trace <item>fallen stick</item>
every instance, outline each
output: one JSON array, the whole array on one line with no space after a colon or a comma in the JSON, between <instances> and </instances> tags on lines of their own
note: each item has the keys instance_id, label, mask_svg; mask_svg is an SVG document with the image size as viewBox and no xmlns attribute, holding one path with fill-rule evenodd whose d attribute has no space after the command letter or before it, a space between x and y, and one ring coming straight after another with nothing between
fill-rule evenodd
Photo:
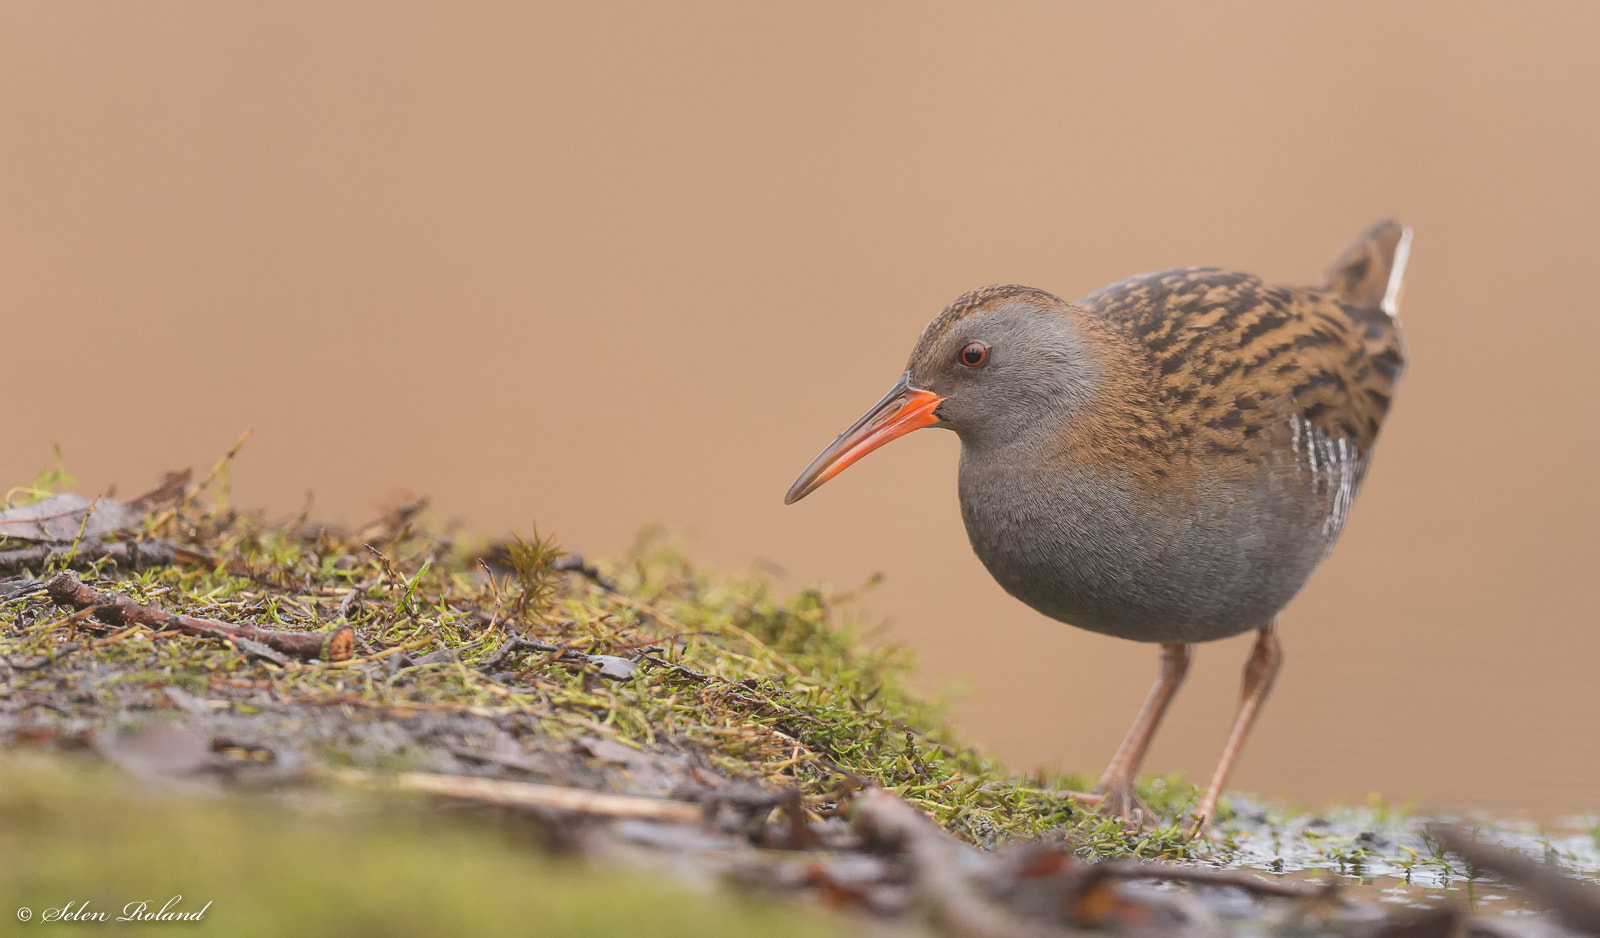
<instances>
[{"instance_id":1,"label":"fallen stick","mask_svg":"<svg viewBox=\"0 0 1600 938\"><path fill-rule=\"evenodd\" d=\"M94 617L112 626L142 625L158 631L176 631L191 635L228 640L248 650L246 643L258 643L274 651L300 659L319 659L325 661L341 661L350 657L354 648L354 632L349 626L342 626L331 632L314 633L276 631L249 625L236 625L216 620L170 613L152 606L140 604L118 594L103 594L86 585L71 572L63 572L50 579L45 591L56 604L91 611Z\"/></svg>"},{"instance_id":2,"label":"fallen stick","mask_svg":"<svg viewBox=\"0 0 1600 938\"><path fill-rule=\"evenodd\" d=\"M590 655L562 646L548 644L516 637L508 639L482 663L476 666L478 671L486 674L498 667L515 651L531 650L549 654L545 662L560 661L596 667L601 676L619 680L627 679L635 673L637 665L633 660L614 655Z\"/></svg>"},{"instance_id":3,"label":"fallen stick","mask_svg":"<svg viewBox=\"0 0 1600 938\"><path fill-rule=\"evenodd\" d=\"M166 540L126 541L110 544L96 542L82 543L75 548L65 544L41 544L33 547L0 552L0 572L11 572L23 569L41 570L52 561L64 559L71 568L82 569L104 559L110 559L119 566L139 569L144 566L158 566L172 564L178 551L175 544Z\"/></svg>"},{"instance_id":4,"label":"fallen stick","mask_svg":"<svg viewBox=\"0 0 1600 938\"><path fill-rule=\"evenodd\" d=\"M529 640L514 636L505 640L496 651L477 666L480 671L489 672L503 664L513 652L521 650L529 650L547 653L565 650L562 647Z\"/></svg>"},{"instance_id":5,"label":"fallen stick","mask_svg":"<svg viewBox=\"0 0 1600 938\"><path fill-rule=\"evenodd\" d=\"M1228 870L1198 867L1184 867L1122 859L1101 861L1089 867L1085 875L1120 880L1150 880L1185 883L1202 886L1237 888L1257 895L1298 899L1319 899L1338 894L1338 885L1307 885L1266 879L1247 870Z\"/></svg>"},{"instance_id":6,"label":"fallen stick","mask_svg":"<svg viewBox=\"0 0 1600 938\"><path fill-rule=\"evenodd\" d=\"M1600 934L1600 890L1567 875L1556 867L1531 858L1506 847L1476 839L1460 826L1437 823L1428 826L1429 834L1468 863L1491 873L1510 885L1521 887L1545 904L1568 926L1580 932Z\"/></svg>"},{"instance_id":7,"label":"fallen stick","mask_svg":"<svg viewBox=\"0 0 1600 938\"><path fill-rule=\"evenodd\" d=\"M620 592L616 584L612 581L604 577L594 565L587 562L581 554L572 553L560 557L551 564L552 568L559 571L577 573L597 585L606 593L615 594Z\"/></svg>"},{"instance_id":8,"label":"fallen stick","mask_svg":"<svg viewBox=\"0 0 1600 938\"><path fill-rule=\"evenodd\" d=\"M1047 924L1016 917L984 897L969 878L970 856L978 851L954 837L915 807L883 789L870 789L856 799L851 817L852 825L869 841L906 857L911 865L915 887L931 909L937 924L955 934L980 938L1044 938L1063 935L1063 931Z\"/></svg>"},{"instance_id":9,"label":"fallen stick","mask_svg":"<svg viewBox=\"0 0 1600 938\"><path fill-rule=\"evenodd\" d=\"M506 807L546 809L570 813L666 821L680 823L699 823L703 818L703 809L697 804L649 797L598 792L574 788L465 776L412 772L404 772L392 777L392 784L400 789ZM367 786L383 783L387 778L355 769L342 769L333 771L333 777L342 782Z\"/></svg>"}]
</instances>

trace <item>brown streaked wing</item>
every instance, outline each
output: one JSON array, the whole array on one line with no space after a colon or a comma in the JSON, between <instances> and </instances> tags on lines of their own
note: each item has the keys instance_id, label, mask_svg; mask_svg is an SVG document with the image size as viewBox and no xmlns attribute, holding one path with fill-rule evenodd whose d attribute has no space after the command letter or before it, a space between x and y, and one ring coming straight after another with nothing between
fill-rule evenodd
<instances>
[{"instance_id":1,"label":"brown streaked wing","mask_svg":"<svg viewBox=\"0 0 1600 938\"><path fill-rule=\"evenodd\" d=\"M1137 276L1098 290L1073 304L1125 332L1148 358L1162 415L1172 431L1190 439L1189 452L1199 458L1256 455L1270 444L1270 427L1297 415L1331 437L1351 440L1362 458L1371 450L1404 364L1398 324L1381 310L1360 309L1342 304L1332 294L1318 290L1270 285L1251 275L1213 268L1187 268Z\"/></svg>"}]
</instances>

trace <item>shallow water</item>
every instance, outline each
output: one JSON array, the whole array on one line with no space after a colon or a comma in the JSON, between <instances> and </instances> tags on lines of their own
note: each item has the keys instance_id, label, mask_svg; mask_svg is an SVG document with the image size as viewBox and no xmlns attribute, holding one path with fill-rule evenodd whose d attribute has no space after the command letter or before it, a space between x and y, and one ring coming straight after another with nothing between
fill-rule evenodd
<instances>
[{"instance_id":1,"label":"shallow water","mask_svg":"<svg viewBox=\"0 0 1600 938\"><path fill-rule=\"evenodd\" d=\"M1344 810L1288 816L1248 799L1234 798L1238 816L1222 829L1231 846L1219 855L1229 866L1278 875L1290 881L1339 884L1347 897L1424 910L1445 903L1464 903L1478 914L1542 914L1545 908L1525 891L1447 855L1426 834L1425 825L1438 821L1476 825L1482 838L1543 861L1600 889L1600 817L1567 817L1548 825L1497 822L1486 817L1396 818L1368 810Z\"/></svg>"}]
</instances>

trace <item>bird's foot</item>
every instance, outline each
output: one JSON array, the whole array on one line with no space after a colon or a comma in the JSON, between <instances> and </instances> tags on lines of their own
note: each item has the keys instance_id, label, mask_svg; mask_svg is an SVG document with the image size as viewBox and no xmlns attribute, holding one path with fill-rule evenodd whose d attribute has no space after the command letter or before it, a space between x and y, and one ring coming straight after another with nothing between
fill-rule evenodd
<instances>
[{"instance_id":1,"label":"bird's foot","mask_svg":"<svg viewBox=\"0 0 1600 938\"><path fill-rule=\"evenodd\" d=\"M1055 792L1056 797L1068 798L1085 807L1093 808L1100 804L1103 798L1102 794L1065 789L1060 789Z\"/></svg>"},{"instance_id":2,"label":"bird's foot","mask_svg":"<svg viewBox=\"0 0 1600 938\"><path fill-rule=\"evenodd\" d=\"M1138 798L1131 781L1130 783L1114 783L1107 786L1097 793L1099 799L1097 813L1103 816L1120 818L1126 828L1133 830L1143 830L1155 826L1156 820L1154 812Z\"/></svg>"}]
</instances>

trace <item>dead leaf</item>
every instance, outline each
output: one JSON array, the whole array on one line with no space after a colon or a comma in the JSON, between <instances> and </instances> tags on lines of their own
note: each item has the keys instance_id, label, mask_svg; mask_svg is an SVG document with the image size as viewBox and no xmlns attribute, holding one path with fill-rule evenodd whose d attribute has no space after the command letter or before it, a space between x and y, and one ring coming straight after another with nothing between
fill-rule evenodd
<instances>
[{"instance_id":1,"label":"dead leaf","mask_svg":"<svg viewBox=\"0 0 1600 938\"><path fill-rule=\"evenodd\" d=\"M131 527L141 519L140 515L127 509L123 504L114 498L102 497L92 502L74 493L62 493L33 504L0 510L0 536L32 541L67 543L79 539L86 541L97 539L107 534Z\"/></svg>"},{"instance_id":2,"label":"dead leaf","mask_svg":"<svg viewBox=\"0 0 1600 938\"><path fill-rule=\"evenodd\" d=\"M192 470L186 469L179 471L170 471L165 474L162 481L158 487L131 500L126 506L129 510L142 515L147 515L175 504L181 500L192 478Z\"/></svg>"}]
</instances>

